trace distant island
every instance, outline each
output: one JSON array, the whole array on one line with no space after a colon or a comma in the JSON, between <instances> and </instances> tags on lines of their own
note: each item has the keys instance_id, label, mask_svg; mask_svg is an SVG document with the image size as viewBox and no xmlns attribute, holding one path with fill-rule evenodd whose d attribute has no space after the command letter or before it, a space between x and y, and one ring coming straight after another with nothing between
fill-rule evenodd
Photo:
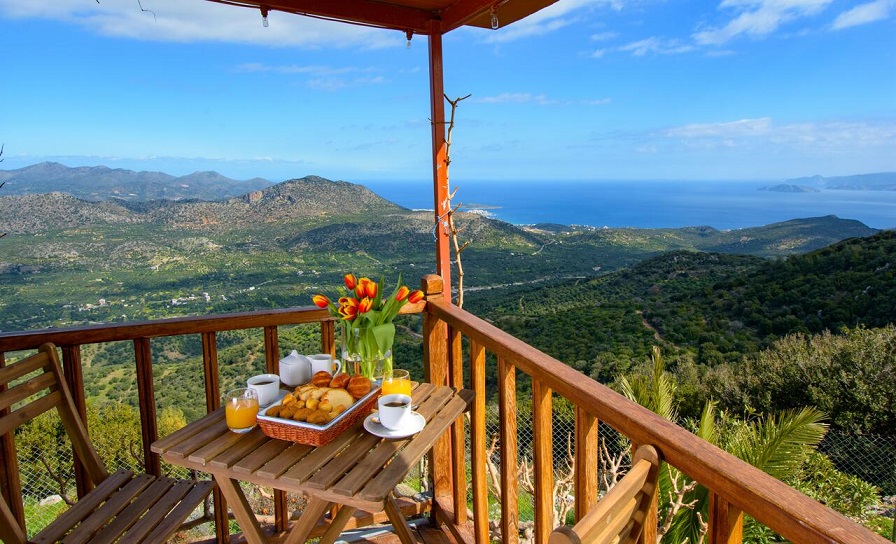
<instances>
[{"instance_id":1,"label":"distant island","mask_svg":"<svg viewBox=\"0 0 896 544\"><path fill-rule=\"evenodd\" d=\"M761 187L757 190L761 191L778 192L791 193L816 193L821 191L815 188L801 185L787 184L780 184L778 185Z\"/></svg>"},{"instance_id":2,"label":"distant island","mask_svg":"<svg viewBox=\"0 0 896 544\"><path fill-rule=\"evenodd\" d=\"M896 172L882 172L876 173L831 177L824 177L819 175L785 180L785 184L817 187L835 190L863 190L886 191L896 191Z\"/></svg>"}]
</instances>

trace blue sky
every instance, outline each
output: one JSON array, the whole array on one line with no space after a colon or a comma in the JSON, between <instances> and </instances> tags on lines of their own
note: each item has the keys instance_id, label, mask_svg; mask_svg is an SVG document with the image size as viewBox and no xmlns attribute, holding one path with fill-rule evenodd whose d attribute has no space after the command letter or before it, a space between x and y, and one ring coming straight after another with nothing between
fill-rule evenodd
<instances>
[{"instance_id":1,"label":"blue sky","mask_svg":"<svg viewBox=\"0 0 896 544\"><path fill-rule=\"evenodd\" d=\"M828 176L896 170L896 0L724 0L713 2L646 0L562 0L528 19L498 30L460 29L444 36L446 93L451 97L472 96L459 104L452 148L451 180L551 179L777 179L818 174ZM3 50L0 87L0 142L6 144L1 169L12 169L51 159L71 166L96 165L182 174L209 169L240 180L258 176L277 181L313 174L343 180L427 180L430 175L429 108L426 37L414 37L409 48L402 33L331 23L272 11L265 29L258 11L195 0L0 0L0 46Z\"/></svg>"}]
</instances>

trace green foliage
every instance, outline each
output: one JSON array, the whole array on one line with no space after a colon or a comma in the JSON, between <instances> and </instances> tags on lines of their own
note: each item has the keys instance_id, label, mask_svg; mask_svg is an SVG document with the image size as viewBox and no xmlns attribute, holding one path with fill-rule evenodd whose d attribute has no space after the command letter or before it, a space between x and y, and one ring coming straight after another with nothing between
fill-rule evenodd
<instances>
[{"instance_id":1,"label":"green foliage","mask_svg":"<svg viewBox=\"0 0 896 544\"><path fill-rule=\"evenodd\" d=\"M880 503L877 488L857 477L838 471L830 459L821 453L815 452L806 461L800 469L788 482L803 493L823 504L860 523L867 523L872 518L869 514L872 508Z\"/></svg>"},{"instance_id":2,"label":"green foliage","mask_svg":"<svg viewBox=\"0 0 896 544\"><path fill-rule=\"evenodd\" d=\"M835 427L858 433L892 434L896 426L896 400L893 396L893 388L896 383L896 326L890 325L880 328L864 328L842 329L838 335L827 332L812 336L801 334L790 335L776 342L768 349L746 358L738 373L729 376L730 383L713 383L714 395L725 400L726 406L733 410L747 409L776 410L812 405L827 413Z\"/></svg>"}]
</instances>

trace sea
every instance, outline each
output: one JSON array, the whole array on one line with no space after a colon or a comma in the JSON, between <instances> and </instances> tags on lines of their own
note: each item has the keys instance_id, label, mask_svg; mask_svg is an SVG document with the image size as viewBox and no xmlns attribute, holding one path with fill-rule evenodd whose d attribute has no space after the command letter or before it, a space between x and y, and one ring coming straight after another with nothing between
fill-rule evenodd
<instances>
[{"instance_id":1,"label":"sea","mask_svg":"<svg viewBox=\"0 0 896 544\"><path fill-rule=\"evenodd\" d=\"M708 226L723 230L761 226L793 219L833 215L843 219L857 220L872 228L883 229L896 228L896 191L840 190L820 189L816 192L786 192L761 190L779 183L764 181L462 181L452 180L452 189L457 189L453 202L463 211L474 211L517 225L549 223L598 227L675 228L694 226ZM406 182L369 181L362 184L384 198L410 209L434 209L430 190L420 190L431 186L431 182Z\"/></svg>"}]
</instances>

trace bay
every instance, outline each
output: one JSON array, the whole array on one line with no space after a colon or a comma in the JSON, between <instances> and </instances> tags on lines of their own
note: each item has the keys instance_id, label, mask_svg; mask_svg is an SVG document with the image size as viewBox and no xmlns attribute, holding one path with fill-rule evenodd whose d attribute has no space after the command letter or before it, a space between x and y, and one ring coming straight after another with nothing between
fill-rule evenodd
<instances>
[{"instance_id":1,"label":"bay","mask_svg":"<svg viewBox=\"0 0 896 544\"><path fill-rule=\"evenodd\" d=\"M455 181L452 186L458 188L454 201L463 211L480 210L494 218L518 225L546 223L600 227L675 228L693 226L709 226L723 230L760 226L793 219L834 215L840 218L857 220L872 228L887 229L896 227L896 191L833 190L821 189L817 192L793 193L758 190L777 183L764 181L544 181ZM431 186L430 182L401 182L371 181L361 183L388 200L412 209L433 209L430 191L421 190Z\"/></svg>"}]
</instances>

